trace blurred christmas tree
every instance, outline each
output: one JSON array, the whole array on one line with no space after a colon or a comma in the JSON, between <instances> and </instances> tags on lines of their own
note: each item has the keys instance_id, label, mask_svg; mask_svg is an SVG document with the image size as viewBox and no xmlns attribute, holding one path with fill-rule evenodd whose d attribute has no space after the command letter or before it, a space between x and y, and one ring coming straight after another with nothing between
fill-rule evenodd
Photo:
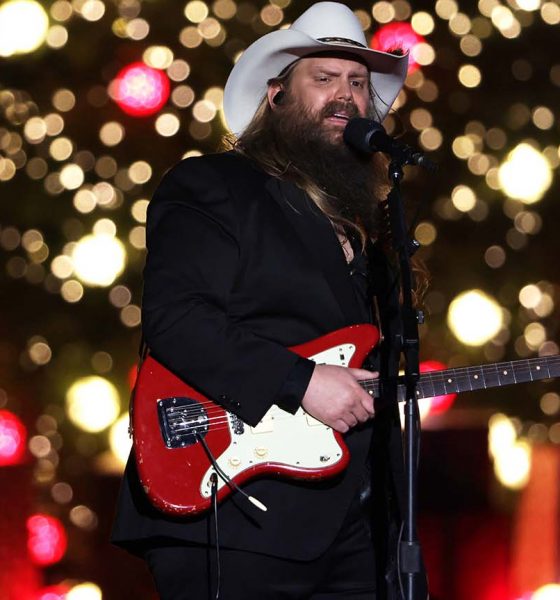
<instances>
[{"instance_id":1,"label":"blurred christmas tree","mask_svg":"<svg viewBox=\"0 0 560 600\"><path fill-rule=\"evenodd\" d=\"M148 201L164 170L183 157L216 150L225 131L221 110L223 87L234 60L256 37L290 22L313 2L282 0L190 2L123 0L84 0L45 2L11 0L0 5L0 246L3 254L0 268L0 408L19 416L26 425L37 509L58 516L69 528L69 544L91 544L101 508L110 506L112 499L95 502L80 482L96 473L120 473L129 445L126 433L128 395L140 337L141 275L145 251L145 218ZM462 10L454 0L414 2L352 2L368 34L394 23L401 24L379 47L409 41L417 67L411 71L395 112L385 123L387 130L432 154L441 164L436 178L414 169L407 170L405 192L411 212L419 211L414 233L434 280L426 300L427 324L422 327L423 358L442 361L450 366L558 353L558 308L557 225L560 211L554 200L557 191L560 65L553 49L557 46L560 5L554 0L483 0ZM521 419L517 434L539 442L560 444L560 396L544 383L458 399L456 406L505 412ZM53 581L84 574L69 560L52 575Z\"/></svg>"}]
</instances>

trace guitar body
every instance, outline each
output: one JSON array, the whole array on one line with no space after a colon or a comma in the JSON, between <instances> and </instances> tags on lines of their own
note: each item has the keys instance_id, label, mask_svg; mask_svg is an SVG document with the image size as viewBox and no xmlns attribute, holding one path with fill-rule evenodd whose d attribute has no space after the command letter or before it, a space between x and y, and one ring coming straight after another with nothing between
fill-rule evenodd
<instances>
[{"instance_id":1,"label":"guitar body","mask_svg":"<svg viewBox=\"0 0 560 600\"><path fill-rule=\"evenodd\" d=\"M222 472L238 485L257 476L276 475L309 480L330 477L342 471L348 464L349 454L341 435L309 415L301 408L293 415L273 405L256 427L252 427L175 376L149 355L140 368L133 397L132 418L134 449L140 480L151 502L161 511L175 515L195 515L209 508L211 503L211 477L215 471L209 452ZM370 325L357 325L335 331L316 340L291 348L292 351L317 363L359 368L379 338L378 330ZM233 487L218 475L217 496L221 501L232 493Z\"/></svg>"}]
</instances>

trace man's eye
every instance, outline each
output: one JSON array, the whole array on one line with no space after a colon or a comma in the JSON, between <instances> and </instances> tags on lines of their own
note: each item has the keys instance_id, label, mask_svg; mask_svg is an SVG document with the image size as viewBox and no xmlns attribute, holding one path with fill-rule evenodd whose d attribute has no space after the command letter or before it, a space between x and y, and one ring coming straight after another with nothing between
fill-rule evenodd
<instances>
[{"instance_id":1,"label":"man's eye","mask_svg":"<svg viewBox=\"0 0 560 600\"><path fill-rule=\"evenodd\" d=\"M363 81L354 80L353 82L352 80L352 85L355 87L364 88L365 86L365 82Z\"/></svg>"},{"instance_id":2,"label":"man's eye","mask_svg":"<svg viewBox=\"0 0 560 600\"><path fill-rule=\"evenodd\" d=\"M321 77L317 77L316 79L318 82L325 83L331 80L329 79L331 78L324 76L319 76Z\"/></svg>"}]
</instances>

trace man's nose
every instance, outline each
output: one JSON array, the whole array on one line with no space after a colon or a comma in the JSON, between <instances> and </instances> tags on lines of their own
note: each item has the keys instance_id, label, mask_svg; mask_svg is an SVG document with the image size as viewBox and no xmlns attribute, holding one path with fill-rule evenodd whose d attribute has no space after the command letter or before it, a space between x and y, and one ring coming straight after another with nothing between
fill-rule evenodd
<instances>
[{"instance_id":1,"label":"man's nose","mask_svg":"<svg viewBox=\"0 0 560 600\"><path fill-rule=\"evenodd\" d=\"M351 85L349 81L344 81L340 80L336 94L337 99L342 100L348 101L353 99L353 91Z\"/></svg>"}]
</instances>

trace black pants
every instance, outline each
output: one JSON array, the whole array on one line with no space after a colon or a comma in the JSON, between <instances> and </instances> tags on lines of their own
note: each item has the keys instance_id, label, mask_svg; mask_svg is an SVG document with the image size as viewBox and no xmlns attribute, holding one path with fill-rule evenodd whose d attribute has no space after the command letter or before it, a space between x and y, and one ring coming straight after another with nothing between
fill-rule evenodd
<instances>
[{"instance_id":1,"label":"black pants","mask_svg":"<svg viewBox=\"0 0 560 600\"><path fill-rule=\"evenodd\" d=\"M366 523L359 506L353 506L336 540L324 554L312 561L293 561L254 553L221 548L220 553L221 579L219 600L375 600L375 570L373 549ZM213 600L216 596L217 578L216 555L215 549L168 540L148 549L144 555L153 577L161 600Z\"/></svg>"}]
</instances>

